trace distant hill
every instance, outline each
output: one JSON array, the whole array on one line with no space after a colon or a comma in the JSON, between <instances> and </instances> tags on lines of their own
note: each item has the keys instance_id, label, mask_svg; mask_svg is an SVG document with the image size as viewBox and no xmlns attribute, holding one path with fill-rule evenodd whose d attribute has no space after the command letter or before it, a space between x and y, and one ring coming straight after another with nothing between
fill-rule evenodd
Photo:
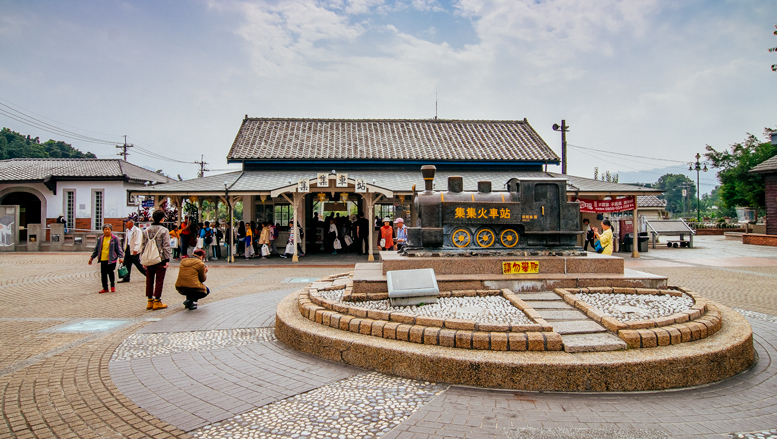
<instances>
[{"instance_id":1,"label":"distant hill","mask_svg":"<svg viewBox=\"0 0 777 439\"><path fill-rule=\"evenodd\" d=\"M15 158L96 158L96 155L90 152L83 152L62 141L49 140L41 144L38 137L32 138L13 131L7 128L0 129L0 160Z\"/></svg>"}]
</instances>

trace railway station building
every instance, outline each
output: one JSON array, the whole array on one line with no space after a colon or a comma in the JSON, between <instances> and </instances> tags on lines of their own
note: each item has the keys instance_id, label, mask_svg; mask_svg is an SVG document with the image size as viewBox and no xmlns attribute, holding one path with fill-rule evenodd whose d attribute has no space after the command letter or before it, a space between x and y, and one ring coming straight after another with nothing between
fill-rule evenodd
<instances>
[{"instance_id":1,"label":"railway station building","mask_svg":"<svg viewBox=\"0 0 777 439\"><path fill-rule=\"evenodd\" d=\"M557 165L561 160L526 120L387 120L250 118L246 115L227 155L228 162L243 164L240 171L131 190L132 195L154 196L157 201L167 196L178 206L186 199L211 199L232 204L243 201L243 220L278 223L284 231L289 221L295 220L306 232L305 242L300 242L303 251L317 247L321 232L310 227L316 217L323 218L329 215L350 216L362 211L371 224L384 217L394 219L402 217L409 226L415 215L413 204L414 190L423 191L424 181L419 168L424 165L436 165L435 190L446 190L448 176L463 176L464 191L476 191L478 181L490 181L494 192L507 191L506 182L512 178L566 178L568 200L583 199L601 200L660 193L651 189L547 172L547 165ZM369 259L373 260L375 240L370 238ZM281 233L278 243L285 244L287 235ZM583 213L595 221L597 213Z\"/></svg>"}]
</instances>

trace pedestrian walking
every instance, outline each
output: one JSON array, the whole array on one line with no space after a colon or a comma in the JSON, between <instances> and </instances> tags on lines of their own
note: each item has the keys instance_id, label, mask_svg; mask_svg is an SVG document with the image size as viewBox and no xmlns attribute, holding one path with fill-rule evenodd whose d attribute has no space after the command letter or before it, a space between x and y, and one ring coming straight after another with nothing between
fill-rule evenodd
<instances>
[{"instance_id":1,"label":"pedestrian walking","mask_svg":"<svg viewBox=\"0 0 777 439\"><path fill-rule=\"evenodd\" d=\"M394 230L391 224L391 220L388 216L383 219L383 226L380 228L378 236L378 245L381 250L391 250L394 246Z\"/></svg>"},{"instance_id":2,"label":"pedestrian walking","mask_svg":"<svg viewBox=\"0 0 777 439\"><path fill-rule=\"evenodd\" d=\"M595 238L597 238L602 248L603 249L601 253L607 255L612 255L613 251L613 235L610 222L607 218L601 221L602 230L604 231L600 234L597 228L593 227Z\"/></svg>"},{"instance_id":3,"label":"pedestrian walking","mask_svg":"<svg viewBox=\"0 0 777 439\"><path fill-rule=\"evenodd\" d=\"M170 235L171 243L172 256L174 260L180 259L181 250L180 241L180 231L179 226L174 224L173 229L169 231Z\"/></svg>"},{"instance_id":4,"label":"pedestrian walking","mask_svg":"<svg viewBox=\"0 0 777 439\"><path fill-rule=\"evenodd\" d=\"M100 261L102 289L98 293L108 293L108 282L110 279L110 291L115 293L115 276L116 262L122 263L124 255L118 238L112 232L112 226L105 223L102 230L104 234L98 238L93 252L87 264L91 265L93 260L99 257L98 261Z\"/></svg>"},{"instance_id":5,"label":"pedestrian walking","mask_svg":"<svg viewBox=\"0 0 777 439\"><path fill-rule=\"evenodd\" d=\"M279 235L279 224L274 224L270 223L270 252L273 256L279 254L276 243L276 241Z\"/></svg>"},{"instance_id":6,"label":"pedestrian walking","mask_svg":"<svg viewBox=\"0 0 777 439\"><path fill-rule=\"evenodd\" d=\"M203 284L207 277L208 268L204 262L206 258L205 250L198 249L193 252L192 257L181 262L175 286L176 290L187 299L183 302L184 308L191 310L197 310L197 301L209 295L209 289Z\"/></svg>"},{"instance_id":7,"label":"pedestrian walking","mask_svg":"<svg viewBox=\"0 0 777 439\"><path fill-rule=\"evenodd\" d=\"M245 252L245 246L246 226L244 221L240 221L238 226L237 233L237 256L244 256Z\"/></svg>"},{"instance_id":8,"label":"pedestrian walking","mask_svg":"<svg viewBox=\"0 0 777 439\"><path fill-rule=\"evenodd\" d=\"M294 239L295 233L299 233L299 239L301 243L304 238L304 234L299 226L295 227L294 226L293 220L289 222L289 236L285 250L284 254L281 254L280 257L285 258L294 254ZM297 255L301 257L306 255L302 252L301 244L297 243Z\"/></svg>"},{"instance_id":9,"label":"pedestrian walking","mask_svg":"<svg viewBox=\"0 0 777 439\"><path fill-rule=\"evenodd\" d=\"M254 223L250 222L249 224L246 224L245 231L246 235L245 236L245 251L244 255L245 259L250 259L254 257L255 251L253 245L253 235Z\"/></svg>"},{"instance_id":10,"label":"pedestrian walking","mask_svg":"<svg viewBox=\"0 0 777 439\"><path fill-rule=\"evenodd\" d=\"M269 256L270 252L269 248L271 231L268 223L266 221L262 223L262 228L258 240L259 251L261 255L262 259L267 259L267 256Z\"/></svg>"},{"instance_id":11,"label":"pedestrian walking","mask_svg":"<svg viewBox=\"0 0 777 439\"><path fill-rule=\"evenodd\" d=\"M356 242L355 242L358 254L358 255L362 255L366 254L369 249L368 248L367 240L369 239L369 222L364 216L364 212L358 212L358 217L355 224L356 230Z\"/></svg>"},{"instance_id":12,"label":"pedestrian walking","mask_svg":"<svg viewBox=\"0 0 777 439\"><path fill-rule=\"evenodd\" d=\"M594 246L595 235L590 223L588 218L583 219L583 223L586 235L585 234L584 251L587 251L590 244L593 250Z\"/></svg>"},{"instance_id":13,"label":"pedestrian walking","mask_svg":"<svg viewBox=\"0 0 777 439\"><path fill-rule=\"evenodd\" d=\"M129 219L126 224L127 229L125 232L125 240L124 261L123 265L127 270L127 274L118 283L130 283L131 273L133 265L146 277L146 270L140 263L139 256L142 239L142 233L138 227L135 227L133 219Z\"/></svg>"},{"instance_id":14,"label":"pedestrian walking","mask_svg":"<svg viewBox=\"0 0 777 439\"><path fill-rule=\"evenodd\" d=\"M203 241L202 249L205 251L206 261L208 257L208 250L210 249L212 259L216 257L212 246L215 240L215 234L213 230L210 226L210 222L205 220L204 227L200 230L200 234L199 236Z\"/></svg>"},{"instance_id":15,"label":"pedestrian walking","mask_svg":"<svg viewBox=\"0 0 777 439\"><path fill-rule=\"evenodd\" d=\"M141 251L141 255L143 255L148 245L155 245L160 257L160 262L152 265L145 266L147 271L146 278L146 285L147 309L154 310L168 308L161 300L161 296L166 272L171 255L169 230L160 223L165 217L165 212L159 209L154 211L152 215L153 223L145 231L142 242Z\"/></svg>"},{"instance_id":16,"label":"pedestrian walking","mask_svg":"<svg viewBox=\"0 0 777 439\"><path fill-rule=\"evenodd\" d=\"M330 217L328 223L326 231L325 246L325 251L330 252L331 250L331 254L337 254L337 246L336 242L338 242L338 228L336 223L336 219Z\"/></svg>"},{"instance_id":17,"label":"pedestrian walking","mask_svg":"<svg viewBox=\"0 0 777 439\"><path fill-rule=\"evenodd\" d=\"M394 221L397 226L396 231L396 246L398 251L402 249L407 243L407 228L405 227L403 218L398 218Z\"/></svg>"},{"instance_id":18,"label":"pedestrian walking","mask_svg":"<svg viewBox=\"0 0 777 439\"><path fill-rule=\"evenodd\" d=\"M217 219L212 226L214 232L215 238L215 245L213 246L215 254L215 260L218 260L222 258L221 249L221 243L224 237L224 234Z\"/></svg>"},{"instance_id":19,"label":"pedestrian walking","mask_svg":"<svg viewBox=\"0 0 777 439\"><path fill-rule=\"evenodd\" d=\"M189 217L187 216L181 224L180 227L180 236L181 258L186 258L188 254L188 249L190 237L189 222Z\"/></svg>"}]
</instances>

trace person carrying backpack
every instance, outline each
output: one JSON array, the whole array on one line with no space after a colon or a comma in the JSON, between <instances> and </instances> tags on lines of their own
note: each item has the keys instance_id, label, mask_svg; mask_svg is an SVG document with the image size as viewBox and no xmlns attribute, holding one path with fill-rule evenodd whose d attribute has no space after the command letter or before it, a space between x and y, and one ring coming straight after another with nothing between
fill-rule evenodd
<instances>
[{"instance_id":1,"label":"person carrying backpack","mask_svg":"<svg viewBox=\"0 0 777 439\"><path fill-rule=\"evenodd\" d=\"M203 249L205 252L205 260L209 259L207 254L209 247L211 250L211 257L215 258L215 254L212 248L212 244L214 243L214 234L213 230L210 226L210 222L205 220L204 227L200 231L200 238L203 238Z\"/></svg>"},{"instance_id":2,"label":"person carrying backpack","mask_svg":"<svg viewBox=\"0 0 777 439\"><path fill-rule=\"evenodd\" d=\"M166 271L168 267L171 254L170 239L169 230L160 223L165 217L165 212L158 209L152 213L153 223L145 231L143 235L141 247L141 264L143 264L147 271L146 280L146 296L148 300L147 307L148 310L154 310L167 308L166 304L162 303L161 297Z\"/></svg>"}]
</instances>

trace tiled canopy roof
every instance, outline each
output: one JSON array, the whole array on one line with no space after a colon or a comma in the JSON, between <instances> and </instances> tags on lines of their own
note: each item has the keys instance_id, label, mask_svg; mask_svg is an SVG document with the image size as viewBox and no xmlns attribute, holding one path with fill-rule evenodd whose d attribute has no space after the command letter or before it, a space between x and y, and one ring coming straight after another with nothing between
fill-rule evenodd
<instances>
[{"instance_id":1,"label":"tiled canopy roof","mask_svg":"<svg viewBox=\"0 0 777 439\"><path fill-rule=\"evenodd\" d=\"M90 158L78 159L36 158L15 158L17 159L0 160L0 181L31 181L57 178L78 179L76 178L93 179L105 178L110 179L126 178L135 181L148 181L167 182L171 180L160 174L153 172L119 159L94 159Z\"/></svg>"},{"instance_id":2,"label":"tiled canopy roof","mask_svg":"<svg viewBox=\"0 0 777 439\"><path fill-rule=\"evenodd\" d=\"M654 195L646 195L644 196L637 196L637 203L638 207L648 207L648 208L652 207L665 208L668 201L660 199Z\"/></svg>"},{"instance_id":3,"label":"tiled canopy roof","mask_svg":"<svg viewBox=\"0 0 777 439\"><path fill-rule=\"evenodd\" d=\"M769 159L768 159L763 162L752 168L750 172L757 173L770 173L777 172L777 156L775 156Z\"/></svg>"},{"instance_id":4,"label":"tiled canopy roof","mask_svg":"<svg viewBox=\"0 0 777 439\"><path fill-rule=\"evenodd\" d=\"M171 195L180 194L205 194L224 195L226 182L231 194L269 192L295 184L300 179L314 180L317 174L312 171L270 169L266 171L239 171L183 181L178 181L130 191L134 193L159 193ZM435 177L435 189L446 190L448 177L454 175L463 177L464 189L473 191L477 190L477 181L492 181L492 191L505 191L505 182L514 177L527 179L546 178L567 178L568 193L608 195L638 195L662 193L659 190L624 184L602 182L596 180L553 173L520 171L458 171L438 170ZM372 170L354 170L348 172L348 177L366 179L368 184L394 192L407 193L415 185L418 190L423 190L424 182L420 171L411 171L395 170L390 171ZM319 189L311 183L311 193L337 191L336 188Z\"/></svg>"},{"instance_id":5,"label":"tiled canopy roof","mask_svg":"<svg viewBox=\"0 0 777 439\"><path fill-rule=\"evenodd\" d=\"M229 161L258 160L315 160L320 159L446 161L501 161L558 163L559 158L526 121L396 120L359 120L247 118L243 122L227 157Z\"/></svg>"}]
</instances>

